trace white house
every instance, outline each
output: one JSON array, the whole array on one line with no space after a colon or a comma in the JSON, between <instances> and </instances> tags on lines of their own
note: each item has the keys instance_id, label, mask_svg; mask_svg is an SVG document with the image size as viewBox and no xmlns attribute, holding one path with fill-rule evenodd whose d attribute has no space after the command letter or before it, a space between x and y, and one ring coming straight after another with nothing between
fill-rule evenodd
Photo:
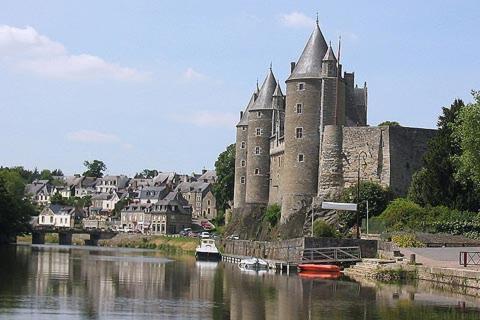
<instances>
[{"instance_id":1,"label":"white house","mask_svg":"<svg viewBox=\"0 0 480 320\"><path fill-rule=\"evenodd\" d=\"M86 216L84 211L70 206L57 205L55 204L44 208L39 215L38 220L38 225L43 226L50 226L64 228L73 228L75 225L80 223L82 219Z\"/></svg>"},{"instance_id":2,"label":"white house","mask_svg":"<svg viewBox=\"0 0 480 320\"><path fill-rule=\"evenodd\" d=\"M34 202L40 205L49 205L51 196L57 192L56 187L47 180L36 180L26 186L25 194L31 197Z\"/></svg>"}]
</instances>

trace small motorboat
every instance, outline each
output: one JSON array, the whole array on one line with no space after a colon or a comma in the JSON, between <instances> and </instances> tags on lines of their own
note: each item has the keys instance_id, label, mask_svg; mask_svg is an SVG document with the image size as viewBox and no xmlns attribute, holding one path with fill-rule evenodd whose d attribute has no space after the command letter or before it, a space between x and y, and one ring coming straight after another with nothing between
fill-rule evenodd
<instances>
[{"instance_id":1,"label":"small motorboat","mask_svg":"<svg viewBox=\"0 0 480 320\"><path fill-rule=\"evenodd\" d=\"M201 239L200 245L198 246L197 246L195 254L197 260L218 261L221 259L221 255L217 248L216 249L215 240L211 239Z\"/></svg>"},{"instance_id":2,"label":"small motorboat","mask_svg":"<svg viewBox=\"0 0 480 320\"><path fill-rule=\"evenodd\" d=\"M315 264L299 264L298 267L300 271L300 272L319 273L333 272L338 273L341 271L340 267L336 265Z\"/></svg>"},{"instance_id":3,"label":"small motorboat","mask_svg":"<svg viewBox=\"0 0 480 320\"><path fill-rule=\"evenodd\" d=\"M241 269L252 270L267 270L269 266L268 267L268 263L264 260L256 258L251 258L247 259L244 259L240 261L238 265Z\"/></svg>"}]
</instances>

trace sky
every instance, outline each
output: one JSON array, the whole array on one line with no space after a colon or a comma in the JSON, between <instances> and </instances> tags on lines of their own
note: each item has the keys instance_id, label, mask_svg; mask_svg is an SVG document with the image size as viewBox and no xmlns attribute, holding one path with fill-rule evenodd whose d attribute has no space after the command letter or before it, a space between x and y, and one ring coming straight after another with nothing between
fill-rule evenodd
<instances>
[{"instance_id":1,"label":"sky","mask_svg":"<svg viewBox=\"0 0 480 320\"><path fill-rule=\"evenodd\" d=\"M373 126L385 120L397 121L404 126L434 128L442 107L450 105L455 98L471 101L470 90L480 88L480 42L478 38L480 27L480 5L477 0L376 1L255 1L251 0L233 1L106 1L1 0L0 16L0 166L23 166L30 169L61 168L65 174L82 173L84 160L104 160L110 174L133 174L146 168L187 173L213 167L218 154L235 141L235 125L258 81L263 82L271 63L284 92L291 62L298 59L313 29L317 11L321 29L326 39L337 46L338 36L342 37L341 61L344 71L354 71L356 81L361 87L366 80L368 88L368 123Z\"/></svg>"}]
</instances>

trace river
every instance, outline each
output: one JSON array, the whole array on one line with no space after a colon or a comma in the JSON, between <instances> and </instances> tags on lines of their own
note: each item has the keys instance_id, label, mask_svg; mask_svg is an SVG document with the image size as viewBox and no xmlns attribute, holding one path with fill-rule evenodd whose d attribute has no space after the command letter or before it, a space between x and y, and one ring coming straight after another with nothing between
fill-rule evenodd
<instances>
[{"instance_id":1,"label":"river","mask_svg":"<svg viewBox=\"0 0 480 320\"><path fill-rule=\"evenodd\" d=\"M166 257L157 251L147 250L45 245L0 246L0 319L169 319L393 319L480 319L480 300L435 289L434 284L421 282L414 285L388 285L365 281L358 282L347 278L335 280L304 279L295 274L288 276L284 274L241 272L235 264L198 262L189 256Z\"/></svg>"}]
</instances>

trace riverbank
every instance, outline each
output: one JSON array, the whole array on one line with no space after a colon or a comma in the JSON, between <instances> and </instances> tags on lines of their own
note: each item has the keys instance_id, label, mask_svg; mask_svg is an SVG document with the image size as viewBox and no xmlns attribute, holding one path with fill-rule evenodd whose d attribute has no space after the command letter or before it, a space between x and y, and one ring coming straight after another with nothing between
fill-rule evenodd
<instances>
[{"instance_id":1,"label":"riverbank","mask_svg":"<svg viewBox=\"0 0 480 320\"><path fill-rule=\"evenodd\" d=\"M162 236L137 234L118 234L111 239L99 240L97 245L107 247L120 247L131 248L152 249L175 254L187 254L192 255L195 253L195 249L199 242L199 240L195 238ZM74 234L72 240L72 245L84 245L84 243L89 237L88 235ZM45 243L58 244L58 234L45 234ZM26 235L17 237L17 243L32 243L32 235Z\"/></svg>"},{"instance_id":2,"label":"riverbank","mask_svg":"<svg viewBox=\"0 0 480 320\"><path fill-rule=\"evenodd\" d=\"M158 236L154 235L129 234L118 234L111 239L105 240L99 240L98 246L113 247L139 248L146 249L154 249L172 253L177 253L194 254L199 241L197 238L183 237Z\"/></svg>"}]
</instances>

